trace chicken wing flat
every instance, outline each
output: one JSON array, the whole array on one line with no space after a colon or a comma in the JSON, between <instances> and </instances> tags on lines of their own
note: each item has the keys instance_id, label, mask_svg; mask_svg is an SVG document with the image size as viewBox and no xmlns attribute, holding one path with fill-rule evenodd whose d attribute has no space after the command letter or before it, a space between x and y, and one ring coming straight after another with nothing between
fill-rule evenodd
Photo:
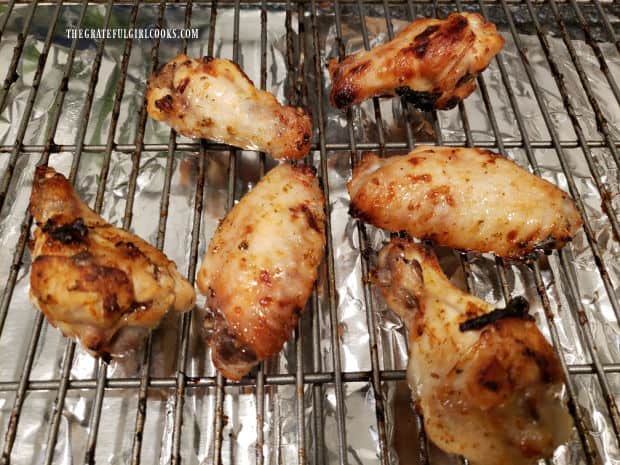
<instances>
[{"instance_id":1,"label":"chicken wing flat","mask_svg":"<svg viewBox=\"0 0 620 465\"><path fill-rule=\"evenodd\" d=\"M552 184L526 171L513 162L495 153L481 149L420 146L407 155L381 159L373 155L365 155L363 161L354 171L348 186L351 202L351 213L364 221L392 232L404 231L413 236L457 249L480 252L491 252L506 258L522 258L537 249L559 248L573 237L583 223L573 200L564 192Z\"/></svg>"},{"instance_id":2,"label":"chicken wing flat","mask_svg":"<svg viewBox=\"0 0 620 465\"><path fill-rule=\"evenodd\" d=\"M33 259L30 286L30 300L46 317L51 324L60 329L65 336L77 338L86 349L95 355L103 356L116 355L137 347L151 328L155 328L169 310L186 311L193 306L195 299L194 289L178 272L174 263L161 252L137 236L107 223L81 200L65 177L50 168L37 168L30 203L30 210L37 224L30 246Z\"/></svg>"},{"instance_id":3,"label":"chicken wing flat","mask_svg":"<svg viewBox=\"0 0 620 465\"><path fill-rule=\"evenodd\" d=\"M235 62L224 59L208 57L193 59L185 55L179 55L151 76L147 90L147 111L154 120L166 122L181 134L191 137L209 139L245 149L263 151L275 158L298 160L309 153L312 131L312 120L302 108L281 105L271 93L258 89Z\"/></svg>"},{"instance_id":4,"label":"chicken wing flat","mask_svg":"<svg viewBox=\"0 0 620 465\"><path fill-rule=\"evenodd\" d=\"M278 352L290 336L311 293L325 245L325 227L324 198L313 169L282 164L272 170L231 210L218 227L205 255L197 280L200 291L206 295L210 315L205 322L214 365L229 379L238 380L250 371L256 364Z\"/></svg>"},{"instance_id":5,"label":"chicken wing flat","mask_svg":"<svg viewBox=\"0 0 620 465\"><path fill-rule=\"evenodd\" d=\"M431 248L395 238L381 250L373 279L391 308L400 315L408 328L409 338L409 358L407 378L412 390L414 402L423 415L426 433L435 444L447 452L463 455L475 465L520 465L533 463L538 459L551 456L555 448L568 440L571 432L570 417L560 395L564 380L559 361L553 349L527 314L527 301L521 298L504 309L493 310L488 303L456 288L444 274Z\"/></svg>"},{"instance_id":6,"label":"chicken wing flat","mask_svg":"<svg viewBox=\"0 0 620 465\"><path fill-rule=\"evenodd\" d=\"M475 77L486 68L491 60L503 48L504 40L496 31L495 25L484 20L480 15L471 13L455 13L444 19L419 19L410 24L391 41L367 51L348 56L341 62L332 59L328 65L332 83L330 99L333 106L342 109L372 97L400 95L417 107L423 110L452 108L474 91L476 86Z\"/></svg>"}]
</instances>

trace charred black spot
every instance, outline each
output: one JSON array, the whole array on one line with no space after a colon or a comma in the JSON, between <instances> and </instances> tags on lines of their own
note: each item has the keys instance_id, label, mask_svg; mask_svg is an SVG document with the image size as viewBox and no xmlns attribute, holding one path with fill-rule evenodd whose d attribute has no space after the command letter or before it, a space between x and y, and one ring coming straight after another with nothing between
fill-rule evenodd
<instances>
[{"instance_id":1,"label":"charred black spot","mask_svg":"<svg viewBox=\"0 0 620 465\"><path fill-rule=\"evenodd\" d=\"M333 96L333 101L335 106L340 109L343 109L351 105L355 101L356 95L356 91L346 82L342 87L335 92Z\"/></svg>"},{"instance_id":2,"label":"charred black spot","mask_svg":"<svg viewBox=\"0 0 620 465\"><path fill-rule=\"evenodd\" d=\"M523 348L522 353L525 357L530 358L535 358L536 354L527 346Z\"/></svg>"},{"instance_id":3,"label":"charred black spot","mask_svg":"<svg viewBox=\"0 0 620 465\"><path fill-rule=\"evenodd\" d=\"M406 86L402 86L395 89L396 94L402 97L414 106L424 111L430 111L435 108L435 104L441 95L441 93L425 92L416 91Z\"/></svg>"},{"instance_id":4,"label":"charred black spot","mask_svg":"<svg viewBox=\"0 0 620 465\"><path fill-rule=\"evenodd\" d=\"M215 58L211 56L203 56L202 60L203 62L203 63L207 64L214 60Z\"/></svg>"},{"instance_id":5,"label":"charred black spot","mask_svg":"<svg viewBox=\"0 0 620 465\"><path fill-rule=\"evenodd\" d=\"M56 225L52 220L48 220L46 224L42 227L43 232L47 233L52 239L68 245L71 244L77 244L82 243L84 238L88 236L88 229L82 219L78 218L74 222L62 225Z\"/></svg>"},{"instance_id":6,"label":"charred black spot","mask_svg":"<svg viewBox=\"0 0 620 465\"><path fill-rule=\"evenodd\" d=\"M426 40L416 44L409 49L412 50L414 54L417 58L422 59L426 53L427 47L428 49L429 41L426 41Z\"/></svg>"},{"instance_id":7,"label":"charred black spot","mask_svg":"<svg viewBox=\"0 0 620 465\"><path fill-rule=\"evenodd\" d=\"M426 29L416 36L414 40L417 41L428 38L430 35L437 31L440 27L439 25L431 25L426 28Z\"/></svg>"},{"instance_id":8,"label":"charred black spot","mask_svg":"<svg viewBox=\"0 0 620 465\"><path fill-rule=\"evenodd\" d=\"M372 224L372 218L370 215L363 211L357 208L355 205L351 204L349 208L349 215L360 220L361 222Z\"/></svg>"},{"instance_id":9,"label":"charred black spot","mask_svg":"<svg viewBox=\"0 0 620 465\"><path fill-rule=\"evenodd\" d=\"M321 233L321 229L317 220L313 213L306 204L302 204L296 207L291 207L290 210L294 213L300 212L304 215L307 221L310 228L320 233Z\"/></svg>"},{"instance_id":10,"label":"charred black spot","mask_svg":"<svg viewBox=\"0 0 620 465\"><path fill-rule=\"evenodd\" d=\"M189 77L184 78L179 84L176 89L177 91L178 92L182 94L185 90L190 81Z\"/></svg>"},{"instance_id":11,"label":"charred black spot","mask_svg":"<svg viewBox=\"0 0 620 465\"><path fill-rule=\"evenodd\" d=\"M482 381L481 382L482 387L483 386L487 389L494 392L497 392L499 387L498 383L494 381L484 380Z\"/></svg>"},{"instance_id":12,"label":"charred black spot","mask_svg":"<svg viewBox=\"0 0 620 465\"><path fill-rule=\"evenodd\" d=\"M248 242L244 240L242 240L238 246L238 249L241 250L247 250L249 246Z\"/></svg>"},{"instance_id":13,"label":"charred black spot","mask_svg":"<svg viewBox=\"0 0 620 465\"><path fill-rule=\"evenodd\" d=\"M465 84L471 81L475 76L470 73L466 73L457 81L456 86L456 87L460 87L460 86Z\"/></svg>"},{"instance_id":14,"label":"charred black spot","mask_svg":"<svg viewBox=\"0 0 620 465\"><path fill-rule=\"evenodd\" d=\"M444 105L442 105L440 109L444 109L445 110L454 108L460 101L460 98L456 96L452 96L446 101Z\"/></svg>"},{"instance_id":15,"label":"charred black spot","mask_svg":"<svg viewBox=\"0 0 620 465\"><path fill-rule=\"evenodd\" d=\"M422 59L425 55L428 47L431 41L430 36L439 29L439 25L434 25L426 28L423 32L416 36L410 47L409 47L404 51L413 53L418 59Z\"/></svg>"},{"instance_id":16,"label":"charred black spot","mask_svg":"<svg viewBox=\"0 0 620 465\"><path fill-rule=\"evenodd\" d=\"M454 20L450 21L447 28L446 32L451 35L458 34L465 29L468 25L468 21L465 16L459 15L453 15Z\"/></svg>"},{"instance_id":17,"label":"charred black spot","mask_svg":"<svg viewBox=\"0 0 620 465\"><path fill-rule=\"evenodd\" d=\"M171 95L168 94L163 97L155 101L155 106L161 111L165 113L168 113L172 111L173 107L173 99Z\"/></svg>"},{"instance_id":18,"label":"charred black spot","mask_svg":"<svg viewBox=\"0 0 620 465\"><path fill-rule=\"evenodd\" d=\"M460 332L461 331L479 330L488 325L507 318L515 318L529 320L534 320L528 313L529 307L528 301L523 296L517 296L509 301L505 308L499 308L485 314L467 320L459 325Z\"/></svg>"}]
</instances>

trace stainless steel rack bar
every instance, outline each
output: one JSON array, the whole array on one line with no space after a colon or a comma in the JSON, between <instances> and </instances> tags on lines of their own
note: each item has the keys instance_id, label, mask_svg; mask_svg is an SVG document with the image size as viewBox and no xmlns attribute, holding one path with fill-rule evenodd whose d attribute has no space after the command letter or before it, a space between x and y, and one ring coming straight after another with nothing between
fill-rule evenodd
<instances>
[{"instance_id":1,"label":"stainless steel rack bar","mask_svg":"<svg viewBox=\"0 0 620 465\"><path fill-rule=\"evenodd\" d=\"M43 145L24 143L59 19L67 6L80 6L77 27L85 24L87 8L99 4L105 7L104 28L110 24L112 9L120 4L132 8L126 26L135 27L142 5L158 6L158 26L162 28L170 7L183 8L185 27L191 27L196 6L210 6L207 55L215 54L215 33L220 9L233 9L232 59L241 60L240 18L243 8L260 10L260 88L267 88L267 62L268 10L285 11L287 79L287 101L312 108L316 129L311 154L305 162L317 164L324 192L329 203L328 156L333 151L348 151L352 168L363 150L378 150L382 156L416 146L410 106L401 102L407 141L389 141L379 100L372 102L377 141L357 142L352 111L346 113L348 141L329 141L326 135L328 109L325 105L326 82L322 71L325 57L320 47L319 20L329 16L335 26L339 59L345 55L342 39L343 7L358 12L362 44L369 49L368 11L383 11L388 39L395 35L391 8L406 8L409 20L416 17L416 8L432 6L437 16L452 11L473 10L488 16L491 8L504 26L503 33L512 37L550 138L536 138L529 132L510 78L509 66L500 53L495 61L520 134L515 139L502 136L484 74L478 77L479 91L491 129L491 139L480 143L474 138L466 105L459 104L458 112L464 139L444 142L437 115L426 115L434 125L437 144L524 150L533 173L541 174L536 150L553 149L557 155L564 175L583 216L587 241L610 304L620 324L619 285L611 275L612 259L602 254L590 217L582 199L566 151L579 149L598 192L607 224L618 241L620 226L612 198L618 194L603 181L593 149L604 149L619 168L619 142L601 109L607 102L601 102L588 79L587 72L572 42L577 38L567 24L566 15L572 15L598 63L615 100L620 103L618 79L591 28L597 24L620 54L618 27L607 15L608 4L598 1L521 0L379 1L341 0L326 5L312 0L197 0L172 6L160 0L92 0L29 3L22 0L0 0L0 42L10 31L18 35L0 94L0 112L7 106L35 15L45 8L52 14L21 120L10 122L18 128L13 143L0 145L0 157L8 157L5 171L0 174L0 215L8 208L7 195L16 180L16 166L21 157L37 157L38 164L46 165L52 155L67 152L73 153L69 179L76 184L81 160L95 153L103 157L94 209L100 212L106 200L106 183L116 152L132 160L122 226L130 229L134 215L134 202L141 159L145 152L166 152L165 175L161 192L156 247L163 249L166 239L173 168L177 151L193 152L197 158L197 177L193 192L191 238L188 253L187 279L194 281L201 242L201 219L208 206L204 201L210 152L229 149L207 141L183 142L171 130L167 144L146 142L146 100L142 101L134 142L118 144L116 140L133 41L123 43L119 80L117 84L105 144L90 144L86 142L106 41L98 42L76 139L72 144L56 144L55 137L73 68L78 41L73 39L60 83L54 93L53 114ZM263 362L255 375L233 384L220 375L191 377L187 373L193 319L187 313L178 320L176 370L175 376L157 377L152 374L152 336L141 355L139 377L108 378L106 362L99 362L95 374L78 380L71 377L76 349L75 342L66 341L58 372L51 379L31 379L32 368L46 320L37 313L17 379L0 379L0 393L14 394L8 425L2 435L0 465L9 465L19 453L14 449L24 403L30 393L53 391L57 396L44 414L49 418L42 463L54 463L61 418L68 393L81 390L92 396L87 444L82 456L85 464L95 463L100 425L111 420L101 414L106 395L121 389L135 389L138 395L131 449L131 464L140 464L149 439L144 436L148 399L154 389L169 389L173 403L173 432L168 463L181 464L184 407L187 395L203 388L214 395L212 463L221 464L226 424L225 401L231 390L250 387L256 398L256 423L255 464L265 464L265 425L279 387L294 386L298 464L350 463L353 459L346 430L346 391L348 383L367 383L373 393L378 439L378 458L381 465L392 463L388 430L389 412L386 384L406 379L404 370L385 370L371 286L366 282L361 295L369 334L370 370L349 372L342 370L333 237L328 217L328 240L323 270L326 278L323 289L316 289L291 342L295 368L284 374ZM567 380L567 393L585 461L594 464L604 451L598 450L589 429L589 413L579 406L576 382L580 377L594 377L603 396L615 439L620 444L620 417L610 376L620 375L619 361L605 359L598 347L615 342L595 340L590 315L585 309L570 247L549 257L551 278L565 297L554 303L548 288L549 279L541 269L543 258L529 262L529 272L536 285L553 344L558 352ZM525 21L532 26L576 137L573 141L560 138L520 37L520 24ZM584 131L564 75L551 48L546 25L557 30L595 118L600 139L591 139ZM9 270L0 300L0 339L9 313L25 310L12 305L13 294L24 260L32 219L25 210L12 262L0 266ZM557 322L560 317L574 319L589 360L585 363L569 363L563 354ZM332 391L335 401L337 458L326 457L323 407L326 395ZM231 149L228 170L227 208L231 208L239 195L236 188L242 154ZM497 259L496 268L504 301L512 296L507 277L511 265ZM324 368L320 332L328 331L333 369ZM419 463L432 461L419 416L416 421L422 431ZM550 8L555 22L542 25L536 16L540 8ZM154 42L151 52L150 72L159 66L160 41ZM365 251L369 244L366 227L358 223L357 241ZM364 276L372 268L372 257L364 256L360 267ZM461 255L463 269L469 279L471 256ZM26 14L17 31L11 20L18 11ZM261 177L266 169L265 154L258 154ZM327 316L327 328L323 328L320 313ZM311 358L303 351L311 340ZM185 39L180 51L187 51L189 42ZM526 15L514 15L517 8ZM312 437L312 448L305 440ZM311 407L311 422L306 418Z\"/></svg>"},{"instance_id":2,"label":"stainless steel rack bar","mask_svg":"<svg viewBox=\"0 0 620 465\"><path fill-rule=\"evenodd\" d=\"M370 150L380 151L381 149L397 151L402 151L408 148L408 142L393 142L387 141L382 145L376 142L358 142L357 147L361 150ZM489 141L476 141L476 147L493 148L502 143L505 148L524 148L523 140L505 139L501 141L497 140ZM176 146L177 150L188 151L200 151L200 146L199 142L178 142ZM123 154L129 154L138 150L136 144L115 144L113 150ZM21 151L21 155L39 154L44 150L44 145L23 145ZM548 149L556 148L552 140L538 140L529 142L532 148ZM143 143L140 150L151 152L167 150L167 144ZM337 151L348 150L348 143L336 142L326 142L325 147L327 151ZM91 144L82 146L82 151L88 153L99 153L105 150L105 145ZM54 153L67 152L74 152L77 146L68 144L59 144L52 147ZM582 147L578 140L560 140L558 143L560 147L568 149ZM596 140L586 140L585 144L591 149L608 147L604 141ZM226 149L225 145L215 143L207 141L205 145L206 150L221 151ZM456 147L464 146L466 139L460 141L444 141L444 145ZM0 154L9 153L12 146L5 145L0 147ZM318 144L312 144L312 150L318 150ZM434 141L424 141L428 145L435 145ZM613 144L620 148L620 140Z\"/></svg>"}]
</instances>

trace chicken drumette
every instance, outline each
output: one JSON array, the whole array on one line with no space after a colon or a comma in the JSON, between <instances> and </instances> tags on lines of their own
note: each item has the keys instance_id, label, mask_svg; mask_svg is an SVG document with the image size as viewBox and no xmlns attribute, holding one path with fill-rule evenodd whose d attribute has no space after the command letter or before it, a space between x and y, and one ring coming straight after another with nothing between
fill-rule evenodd
<instances>
[{"instance_id":1,"label":"chicken drumette","mask_svg":"<svg viewBox=\"0 0 620 465\"><path fill-rule=\"evenodd\" d=\"M513 299L506 308L494 310L488 303L455 287L443 273L431 248L396 238L381 250L373 279L392 310L399 314L408 328L409 348L408 379L415 403L423 415L426 433L434 443L447 452L464 455L474 465L524 465L551 456L555 448L569 439L571 428L570 417L560 395L564 379L558 358L527 312L527 301L522 298Z\"/></svg>"},{"instance_id":2,"label":"chicken drumette","mask_svg":"<svg viewBox=\"0 0 620 465\"><path fill-rule=\"evenodd\" d=\"M79 198L66 178L51 168L41 167L36 171L30 203L30 210L37 224L31 244L32 262L30 294L31 301L46 317L51 324L61 330L65 336L76 338L91 353L105 357L120 354L138 346L150 329L155 328L169 310L186 311L192 308L195 298L193 287L179 274L174 263L161 252L137 236L107 223Z\"/></svg>"}]
</instances>

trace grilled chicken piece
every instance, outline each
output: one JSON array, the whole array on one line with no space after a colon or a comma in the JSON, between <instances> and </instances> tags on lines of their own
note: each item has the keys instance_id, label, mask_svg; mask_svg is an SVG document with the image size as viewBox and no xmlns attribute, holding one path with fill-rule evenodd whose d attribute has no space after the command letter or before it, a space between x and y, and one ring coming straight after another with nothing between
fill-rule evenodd
<instances>
[{"instance_id":1,"label":"grilled chicken piece","mask_svg":"<svg viewBox=\"0 0 620 465\"><path fill-rule=\"evenodd\" d=\"M205 255L197 280L200 291L207 296L207 304L210 315L205 322L205 326L214 364L226 378L239 380L257 364L281 350L296 325L317 278L317 270L322 258L325 242L325 226L324 199L312 168L282 164L272 170L231 210L218 227Z\"/></svg>"},{"instance_id":2,"label":"grilled chicken piece","mask_svg":"<svg viewBox=\"0 0 620 465\"><path fill-rule=\"evenodd\" d=\"M420 146L407 155L381 159L373 155L365 155L361 164L355 169L347 187L351 198L351 214L369 223L392 232L406 231L409 235L458 249L480 252L491 252L506 258L522 258L537 249L560 248L573 237L583 223L574 203L567 194L552 184L531 174L513 162L493 152L478 149Z\"/></svg>"},{"instance_id":3,"label":"grilled chicken piece","mask_svg":"<svg viewBox=\"0 0 620 465\"><path fill-rule=\"evenodd\" d=\"M195 299L194 289L178 272L174 263L161 252L137 236L107 223L81 200L65 177L50 168L40 167L36 171L30 202L30 211L37 224L30 246L32 257L30 296L32 302L46 317L52 325L59 328L65 336L77 338L86 349L93 354L107 358L137 347L152 328L156 327L169 310L186 311L193 306Z\"/></svg>"},{"instance_id":4,"label":"grilled chicken piece","mask_svg":"<svg viewBox=\"0 0 620 465\"><path fill-rule=\"evenodd\" d=\"M431 248L396 238L381 250L373 279L389 305L405 321L409 334L409 359L407 376L416 406L422 412L426 432L431 440L444 451L463 455L475 465L521 465L535 462L539 458L550 457L557 446L568 441L571 431L570 417L560 395L564 380L559 361L553 349L527 314L527 301L523 309L511 304L505 309L494 310L488 303L455 287L443 273Z\"/></svg>"},{"instance_id":5,"label":"grilled chicken piece","mask_svg":"<svg viewBox=\"0 0 620 465\"><path fill-rule=\"evenodd\" d=\"M332 82L330 99L333 106L342 109L372 97L400 95L415 106L423 110L452 108L474 91L476 86L475 77L488 66L490 60L503 48L504 40L497 32L494 24L486 22L480 15L471 13L452 14L445 19L420 19L413 22L400 32L392 41L378 46L369 51L364 51L348 56L340 63L333 59L328 64Z\"/></svg>"},{"instance_id":6,"label":"grilled chicken piece","mask_svg":"<svg viewBox=\"0 0 620 465\"><path fill-rule=\"evenodd\" d=\"M257 89L237 64L229 60L209 57L193 59L181 54L164 66L150 78L147 90L147 111L154 120L164 121L180 133L189 137L204 138L246 149L266 152L274 158L295 160L300 159L309 153L312 130L312 120L302 108L281 105L271 93Z\"/></svg>"}]
</instances>

